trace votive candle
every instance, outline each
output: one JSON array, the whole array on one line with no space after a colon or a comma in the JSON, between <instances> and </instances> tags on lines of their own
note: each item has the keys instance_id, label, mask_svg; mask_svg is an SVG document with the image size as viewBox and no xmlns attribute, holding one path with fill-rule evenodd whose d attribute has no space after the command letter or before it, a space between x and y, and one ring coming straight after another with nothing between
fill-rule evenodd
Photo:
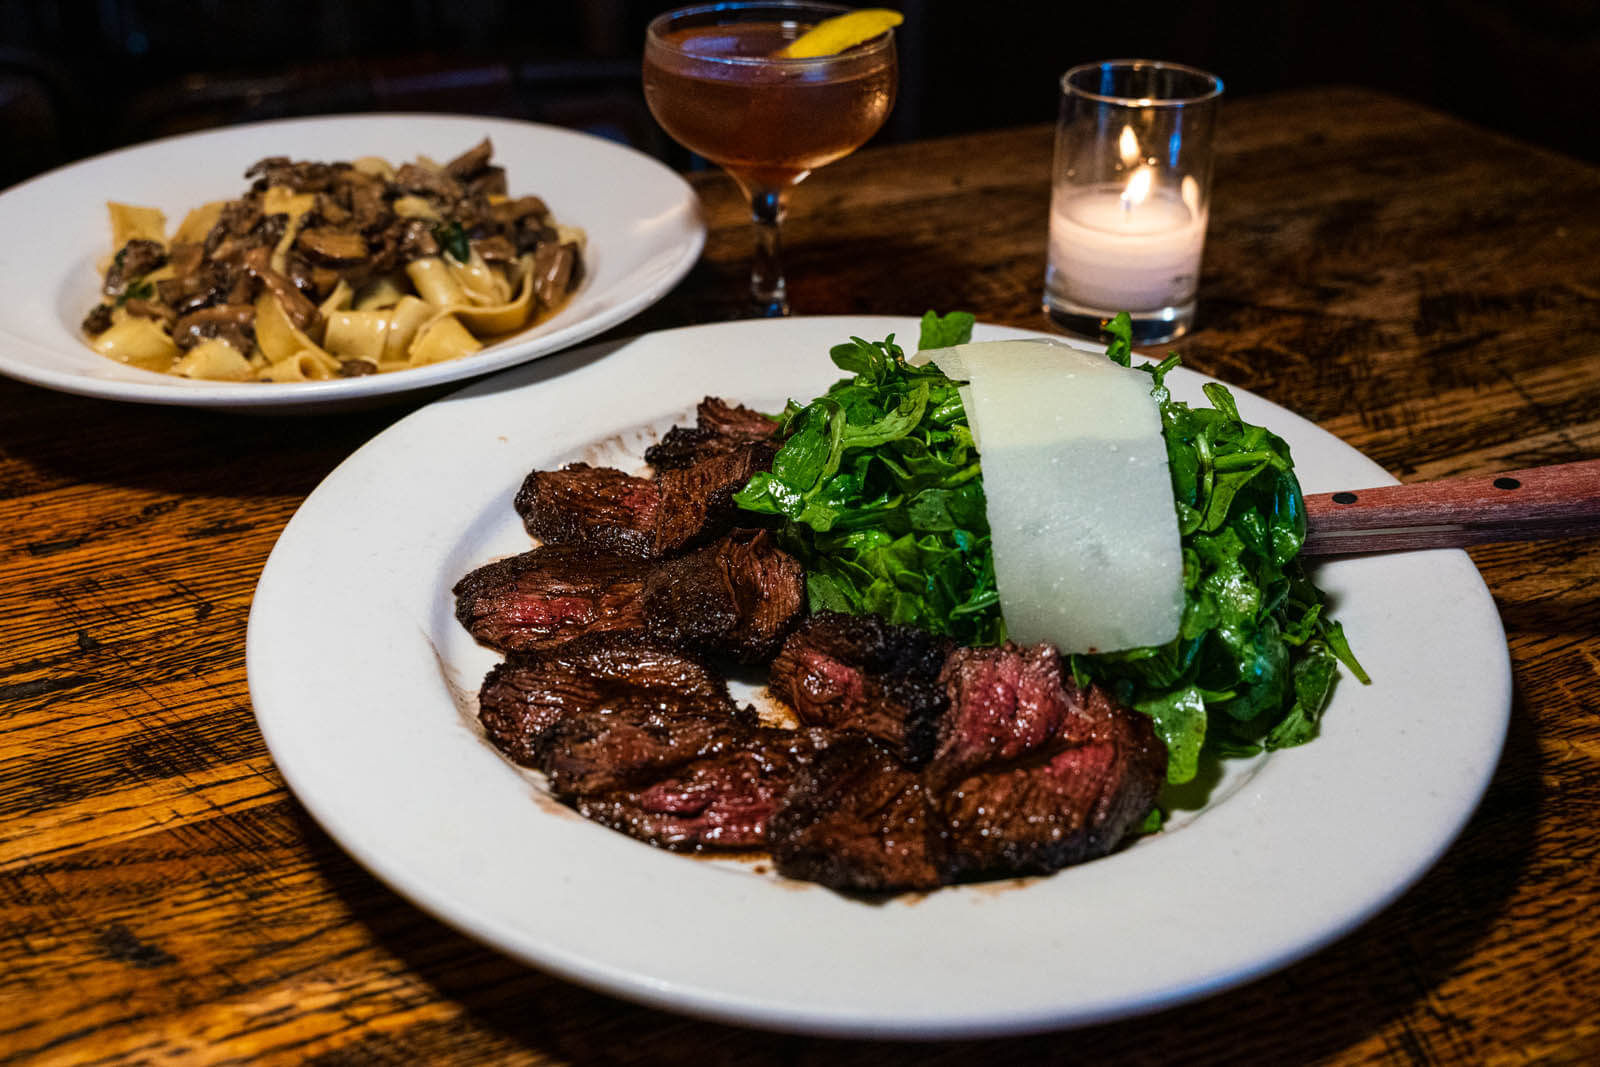
<instances>
[{"instance_id":1,"label":"votive candle","mask_svg":"<svg viewBox=\"0 0 1600 1067\"><path fill-rule=\"evenodd\" d=\"M1180 305L1194 299L1207 222L1204 211L1197 212L1172 192L1156 192L1132 203L1124 190L1110 185L1057 196L1052 206L1049 236L1049 264L1052 287L1084 305L1135 312Z\"/></svg>"},{"instance_id":2,"label":"votive candle","mask_svg":"<svg viewBox=\"0 0 1600 1067\"><path fill-rule=\"evenodd\" d=\"M1133 59L1083 64L1062 75L1042 308L1058 328L1090 337L1101 337L1109 320L1121 312L1129 313L1134 344L1168 341L1188 331L1194 322L1211 193L1215 115L1223 83L1213 75L1179 64Z\"/></svg>"}]
</instances>

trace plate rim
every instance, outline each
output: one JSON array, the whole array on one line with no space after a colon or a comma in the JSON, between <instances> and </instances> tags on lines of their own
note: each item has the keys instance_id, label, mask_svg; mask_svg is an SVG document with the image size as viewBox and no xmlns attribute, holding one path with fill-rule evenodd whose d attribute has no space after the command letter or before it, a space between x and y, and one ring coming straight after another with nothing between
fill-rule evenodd
<instances>
[{"instance_id":1,"label":"plate rim","mask_svg":"<svg viewBox=\"0 0 1600 1067\"><path fill-rule=\"evenodd\" d=\"M272 569L280 547L275 545L258 585L247 634L247 662L254 713L274 759L298 799L336 842L382 881L438 919L501 952L578 984L664 1009L722 1022L790 1032L850 1037L932 1039L1012 1035L1087 1025L1152 1012L1239 985L1311 954L1370 919L1418 880L1455 840L1477 806L1497 762L1510 709L1509 653L1493 602L1466 553L1448 549L1420 555L1463 562L1477 586L1470 591L1493 617L1500 685L1489 702L1497 708L1496 722L1487 724L1494 743L1481 756L1450 825L1439 828L1426 854L1412 857L1405 875L1364 901L1363 906L1318 926L1313 935L1257 953L1249 965L1220 971L1200 969L1187 982L1151 989L1142 997L1019 1013L959 1012L936 1018L893 1018L869 1011L837 1011L778 1004L751 993L708 993L662 977L615 970L584 957L548 947L543 952L507 940L503 929L407 880L393 857L374 850L327 806L290 755L287 738L278 732L283 722L262 714L257 687L266 681L256 667L263 657L268 599L259 595L276 580ZM382 447L407 431L406 424L440 405L466 404L502 393L515 394L569 374L604 373L609 360L578 349L560 363L521 368L472 384L389 427L337 468L307 499L280 537L279 545L291 540L291 529L315 496L368 449ZM831 323L913 327L914 320L896 316L823 316L779 321L829 329ZM619 343L621 349L653 339L691 337L698 331L764 328L745 322L709 324L643 334ZM982 324L984 334L1068 339L1039 331ZM1302 423L1306 420L1253 393L1229 387ZM1202 381L1215 380L1193 372L1181 371ZM674 861L691 865L694 861L671 855ZM964 889L938 891L954 897ZM500 758L478 741L489 757Z\"/></svg>"},{"instance_id":2,"label":"plate rim","mask_svg":"<svg viewBox=\"0 0 1600 1067\"><path fill-rule=\"evenodd\" d=\"M454 385L566 350L628 320L659 301L690 272L702 254L708 233L703 206L689 181L661 161L632 146L577 129L512 117L445 112L402 111L285 117L174 134L101 152L51 169L0 191L0 221L12 206L38 194L42 188L75 180L81 175L183 145L266 134L285 129L336 129L342 126L403 126L416 123L457 125L494 136L524 134L582 144L628 162L660 183L663 197L670 190L674 208L683 212L687 227L672 259L646 271L639 264L612 285L637 279L644 283L621 299L604 303L584 318L563 324L559 321L571 303L535 329L544 332L487 354L384 374L316 382L270 384L201 381L161 376L96 377L66 367L42 366L9 356L7 347L18 346L46 355L66 350L11 332L0 315L0 374L34 386L87 397L140 404L288 414L335 410L378 402L407 393ZM64 332L61 340L88 350L79 337ZM44 302L52 305L61 294L52 291ZM592 295L579 288L572 301Z\"/></svg>"}]
</instances>

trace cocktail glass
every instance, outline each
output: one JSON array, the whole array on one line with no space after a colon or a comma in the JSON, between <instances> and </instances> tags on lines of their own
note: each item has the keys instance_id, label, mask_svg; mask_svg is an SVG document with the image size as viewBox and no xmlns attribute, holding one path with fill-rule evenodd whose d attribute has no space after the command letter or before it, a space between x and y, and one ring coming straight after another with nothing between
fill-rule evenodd
<instances>
[{"instance_id":1,"label":"cocktail glass","mask_svg":"<svg viewBox=\"0 0 1600 1067\"><path fill-rule=\"evenodd\" d=\"M835 55L807 58L783 58L773 54L817 23L851 9L826 3L730 2L683 8L659 16L647 26L642 79L647 103L658 122L680 144L726 170L749 201L756 237L750 292L760 314L787 315L789 306L781 253L780 230L792 188L816 168L848 155L879 131L894 103L897 83L897 62L892 29Z\"/></svg>"}]
</instances>

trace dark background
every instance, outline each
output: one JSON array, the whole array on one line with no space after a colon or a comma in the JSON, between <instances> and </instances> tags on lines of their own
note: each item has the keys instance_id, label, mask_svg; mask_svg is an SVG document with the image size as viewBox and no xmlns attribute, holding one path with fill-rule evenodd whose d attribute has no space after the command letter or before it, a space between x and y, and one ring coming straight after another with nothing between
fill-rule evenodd
<instances>
[{"instance_id":1,"label":"dark background","mask_svg":"<svg viewBox=\"0 0 1600 1067\"><path fill-rule=\"evenodd\" d=\"M516 116L586 129L630 143L684 168L694 162L664 139L645 110L637 81L644 23L675 4L620 0L541 2L534 0L185 0L0 0L0 187L99 151L168 134L223 124L295 115L376 110L428 110ZM881 142L1053 119L1058 74L1080 61L1133 56L1189 62L1221 75L1232 98L1280 88L1347 82L1384 89L1577 157L1600 161L1600 0L1317 0L1112 4L888 0L908 16L899 33L902 65L901 99Z\"/></svg>"}]
</instances>

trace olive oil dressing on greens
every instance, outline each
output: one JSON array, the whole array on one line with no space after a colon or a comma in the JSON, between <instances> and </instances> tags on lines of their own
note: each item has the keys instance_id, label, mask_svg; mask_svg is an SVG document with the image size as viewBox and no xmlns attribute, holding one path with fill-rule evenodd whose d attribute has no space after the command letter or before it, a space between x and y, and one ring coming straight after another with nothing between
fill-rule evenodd
<instances>
[{"instance_id":1,"label":"olive oil dressing on greens","mask_svg":"<svg viewBox=\"0 0 1600 1067\"><path fill-rule=\"evenodd\" d=\"M1150 374L1167 450L1183 556L1184 609L1179 635L1165 645L1067 657L1077 682L1100 682L1125 703L1151 716L1169 752L1168 779L1180 783L1194 778L1202 749L1235 756L1303 743L1314 737L1342 664L1364 683L1368 679L1298 557L1306 530L1303 499L1286 441L1241 419L1231 393L1219 383L1203 387L1211 407L1192 408L1171 398L1164 379L1179 359L1137 367ZM999 644L1006 634L995 582L979 456L957 386L934 365L911 366L892 335L880 343L854 338L829 352L835 365L850 374L808 405L791 402L781 416L783 443L769 473L757 474L734 499L742 509L771 517L783 547L804 561L811 609L879 614L896 623L912 623L967 644ZM918 348L925 350L968 342L974 317L926 314ZM1131 366L1131 327L1125 314L1109 324L1108 359Z\"/></svg>"}]
</instances>

